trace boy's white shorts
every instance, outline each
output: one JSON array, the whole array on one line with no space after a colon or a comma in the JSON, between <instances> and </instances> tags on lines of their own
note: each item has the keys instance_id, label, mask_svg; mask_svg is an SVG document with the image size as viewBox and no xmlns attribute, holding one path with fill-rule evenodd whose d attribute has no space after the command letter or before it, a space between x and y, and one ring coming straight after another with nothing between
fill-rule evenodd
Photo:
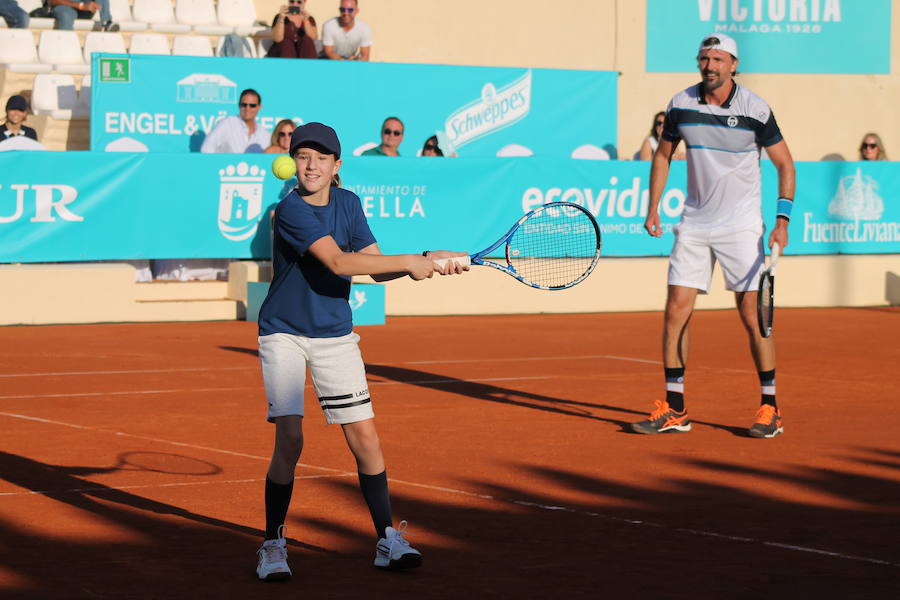
<instances>
[{"instance_id":1,"label":"boy's white shorts","mask_svg":"<svg viewBox=\"0 0 900 600\"><path fill-rule=\"evenodd\" d=\"M668 274L668 284L699 289L703 293L707 293L710 287L714 266L718 260L721 265L727 289L735 292L757 291L759 276L764 268L765 259L763 241L764 230L759 226L752 229L738 230L709 229L705 230L675 231L676 239L670 256Z\"/></svg>"},{"instance_id":2,"label":"boy's white shorts","mask_svg":"<svg viewBox=\"0 0 900 600\"><path fill-rule=\"evenodd\" d=\"M352 332L344 336L332 338L311 338L283 333L259 336L259 354L268 404L267 418L271 422L277 417L288 415L304 416L304 392L307 366L327 424L346 424L373 418L374 414L367 383L364 365L358 345L359 336Z\"/></svg>"}]
</instances>

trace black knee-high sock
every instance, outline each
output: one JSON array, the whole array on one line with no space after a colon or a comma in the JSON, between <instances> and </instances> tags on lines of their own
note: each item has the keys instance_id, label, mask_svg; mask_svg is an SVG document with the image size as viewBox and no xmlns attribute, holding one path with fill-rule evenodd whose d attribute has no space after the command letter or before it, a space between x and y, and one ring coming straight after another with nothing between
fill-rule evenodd
<instances>
[{"instance_id":1,"label":"black knee-high sock","mask_svg":"<svg viewBox=\"0 0 900 600\"><path fill-rule=\"evenodd\" d=\"M292 495L293 483L293 478L289 484L279 484L273 481L267 475L265 487L266 540L278 539L278 528L284 524L288 510Z\"/></svg>"},{"instance_id":2,"label":"black knee-high sock","mask_svg":"<svg viewBox=\"0 0 900 600\"><path fill-rule=\"evenodd\" d=\"M685 367L680 368L664 368L666 383L666 401L669 405L671 409L677 412L684 412L684 379Z\"/></svg>"},{"instance_id":3,"label":"black knee-high sock","mask_svg":"<svg viewBox=\"0 0 900 600\"><path fill-rule=\"evenodd\" d=\"M768 404L777 408L776 399L775 369L767 371L759 371L758 373L761 389L761 405Z\"/></svg>"},{"instance_id":4,"label":"black knee-high sock","mask_svg":"<svg viewBox=\"0 0 900 600\"><path fill-rule=\"evenodd\" d=\"M385 538L385 528L392 525L392 516L387 482L386 471L376 475L369 475L359 472L358 476L361 490L370 512L374 524L377 538Z\"/></svg>"}]
</instances>

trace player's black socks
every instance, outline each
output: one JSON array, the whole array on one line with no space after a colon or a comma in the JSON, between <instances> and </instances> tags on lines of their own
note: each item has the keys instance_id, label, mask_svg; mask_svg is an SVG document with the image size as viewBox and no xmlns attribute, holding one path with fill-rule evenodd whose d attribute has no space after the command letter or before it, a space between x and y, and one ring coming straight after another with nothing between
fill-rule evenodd
<instances>
[{"instance_id":1,"label":"player's black socks","mask_svg":"<svg viewBox=\"0 0 900 600\"><path fill-rule=\"evenodd\" d=\"M267 475L265 486L265 497L266 529L265 540L278 539L278 528L284 524L292 495L293 483L293 478L289 484L279 484L273 481Z\"/></svg>"},{"instance_id":2,"label":"player's black socks","mask_svg":"<svg viewBox=\"0 0 900 600\"><path fill-rule=\"evenodd\" d=\"M666 381L666 401L669 405L671 409L677 412L684 412L684 379L685 367L680 368L664 368Z\"/></svg>"},{"instance_id":3,"label":"player's black socks","mask_svg":"<svg viewBox=\"0 0 900 600\"><path fill-rule=\"evenodd\" d=\"M761 388L761 405L768 404L777 408L776 399L775 369L767 371L758 371L758 375Z\"/></svg>"},{"instance_id":4,"label":"player's black socks","mask_svg":"<svg viewBox=\"0 0 900 600\"><path fill-rule=\"evenodd\" d=\"M367 504L375 527L377 538L385 538L385 528L392 525L392 516L387 482L386 471L381 473L374 475L369 475L358 472L360 488Z\"/></svg>"}]
</instances>

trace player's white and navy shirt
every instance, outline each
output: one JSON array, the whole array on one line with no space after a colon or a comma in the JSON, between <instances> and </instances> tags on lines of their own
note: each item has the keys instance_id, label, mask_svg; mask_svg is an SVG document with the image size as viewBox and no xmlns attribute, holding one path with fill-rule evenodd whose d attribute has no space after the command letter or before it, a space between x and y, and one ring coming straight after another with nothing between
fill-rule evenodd
<instances>
[{"instance_id":1,"label":"player's white and navy shirt","mask_svg":"<svg viewBox=\"0 0 900 600\"><path fill-rule=\"evenodd\" d=\"M662 136L669 141L676 142L683 139L687 147L688 193L679 230L715 228L722 227L740 229L762 224L761 201L760 148L772 146L783 139L773 114L766 102L751 91L734 82L730 95L721 106L706 104L702 83L690 87L676 94L669 103Z\"/></svg>"},{"instance_id":2,"label":"player's white and navy shirt","mask_svg":"<svg viewBox=\"0 0 900 600\"><path fill-rule=\"evenodd\" d=\"M377 242L369 227L358 196L350 191L331 186L328 205L320 206L310 205L294 190L277 205L275 211L273 257L274 277L267 296L260 309L258 322L260 336L283 333L313 338L336 337L352 332L352 312L348 302L351 285L351 277L337 275L321 263L308 249L314 242L329 235L344 252L357 252Z\"/></svg>"}]
</instances>

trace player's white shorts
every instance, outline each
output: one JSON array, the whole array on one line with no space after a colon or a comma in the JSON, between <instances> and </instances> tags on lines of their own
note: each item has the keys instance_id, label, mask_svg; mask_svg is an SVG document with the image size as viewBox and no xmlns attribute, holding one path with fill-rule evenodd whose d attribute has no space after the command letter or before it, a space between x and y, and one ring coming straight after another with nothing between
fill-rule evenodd
<instances>
[{"instance_id":1,"label":"player's white shorts","mask_svg":"<svg viewBox=\"0 0 900 600\"><path fill-rule=\"evenodd\" d=\"M346 424L373 418L374 414L367 384L364 365L358 345L359 336L352 332L344 336L332 338L311 338L283 333L259 336L259 354L268 404L267 418L271 422L274 418L287 415L304 415L304 392L307 366L327 424Z\"/></svg>"},{"instance_id":2,"label":"player's white shorts","mask_svg":"<svg viewBox=\"0 0 900 600\"><path fill-rule=\"evenodd\" d=\"M764 268L764 244L763 239L764 229L760 226L749 229L735 231L718 228L712 229L680 231L677 226L675 232L676 239L669 259L668 284L698 289L703 293L707 293L710 286L714 267L717 261L721 264L727 290L739 292L758 290L759 276Z\"/></svg>"}]
</instances>

